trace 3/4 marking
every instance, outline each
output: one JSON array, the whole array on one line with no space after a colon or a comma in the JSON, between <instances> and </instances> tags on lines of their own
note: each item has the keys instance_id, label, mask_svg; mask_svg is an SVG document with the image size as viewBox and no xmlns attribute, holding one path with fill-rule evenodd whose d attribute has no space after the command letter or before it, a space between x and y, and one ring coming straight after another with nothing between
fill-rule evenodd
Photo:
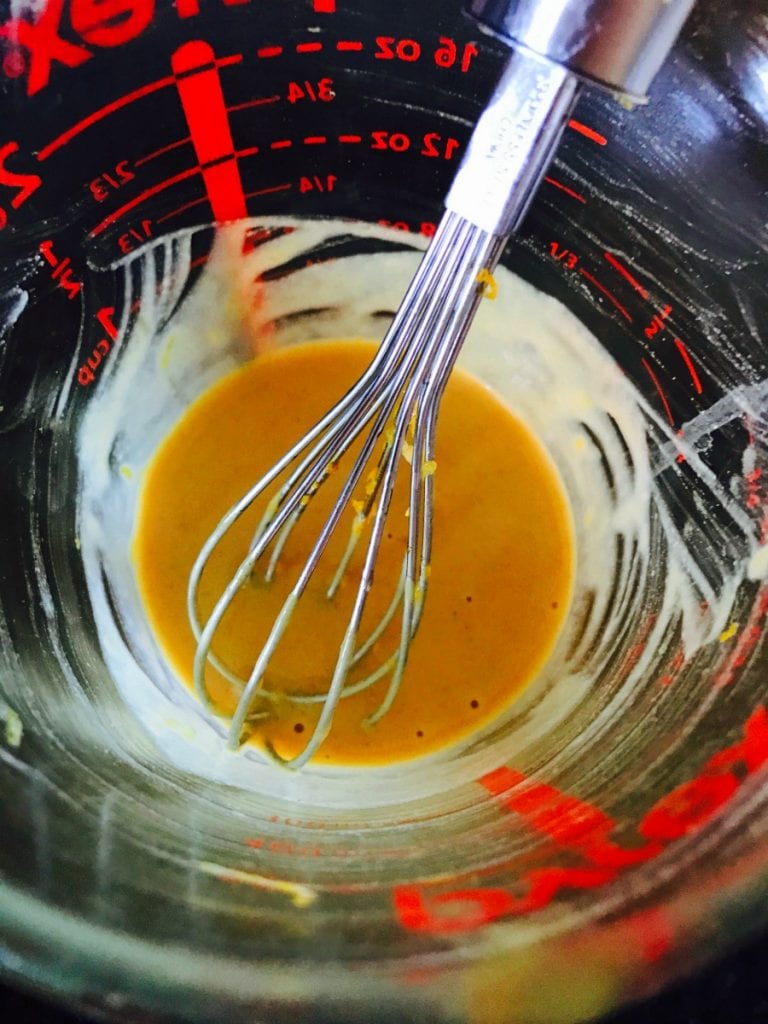
<instances>
[{"instance_id":1,"label":"3/4 marking","mask_svg":"<svg viewBox=\"0 0 768 1024\"><path fill-rule=\"evenodd\" d=\"M330 102L335 99L336 94L334 90L333 81L330 77L325 77L316 81L306 80L302 82L296 81L289 81L286 98L290 104L294 104L303 100L307 100L311 102Z\"/></svg>"}]
</instances>

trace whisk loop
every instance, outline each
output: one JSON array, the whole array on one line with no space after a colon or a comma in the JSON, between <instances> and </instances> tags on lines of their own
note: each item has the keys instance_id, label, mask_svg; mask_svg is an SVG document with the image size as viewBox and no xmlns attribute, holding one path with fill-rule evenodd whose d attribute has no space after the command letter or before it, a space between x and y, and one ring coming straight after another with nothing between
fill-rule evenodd
<instances>
[{"instance_id":1,"label":"whisk loop","mask_svg":"<svg viewBox=\"0 0 768 1024\"><path fill-rule=\"evenodd\" d=\"M438 410L447 380L508 236L519 221L551 157L578 90L569 71L530 55L512 54L497 90L476 127L449 196L446 211L372 363L346 395L224 515L201 549L190 576L187 601L189 618L197 644L193 670L195 690L203 703L215 713L204 675L208 663L225 677L240 696L229 728L228 747L238 749L247 722L255 719L254 704L260 698L278 698L265 684L269 665L347 506L355 511L347 546L325 592L331 600L350 575L353 556L366 532L370 531L350 614L327 691L322 694L278 694L296 704L322 704L316 724L301 754L285 759L269 745L266 753L278 764L297 770L308 762L328 735L338 703L389 677L385 694L365 724L372 727L392 708L405 673L410 645L421 623L430 574L436 466L435 439ZM328 516L302 566L247 679L233 672L212 650L213 639L236 595L263 562L266 582L282 571L283 556L301 516L355 442L362 444ZM403 453L410 455L407 536L399 579L389 605L365 639L359 635ZM288 477L269 500L245 556L203 625L198 616L198 590L209 558L236 521L287 471ZM349 673L370 654L399 614L399 639L394 650L363 678L352 682ZM377 446L381 446L375 468L363 479Z\"/></svg>"}]
</instances>

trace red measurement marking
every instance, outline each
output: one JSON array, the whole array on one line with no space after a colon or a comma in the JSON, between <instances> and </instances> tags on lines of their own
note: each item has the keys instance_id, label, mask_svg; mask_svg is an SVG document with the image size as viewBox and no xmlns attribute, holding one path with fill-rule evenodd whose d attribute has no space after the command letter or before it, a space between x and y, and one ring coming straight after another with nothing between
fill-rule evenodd
<instances>
[{"instance_id":1,"label":"red measurement marking","mask_svg":"<svg viewBox=\"0 0 768 1024\"><path fill-rule=\"evenodd\" d=\"M96 237L127 213L148 199L172 187L178 183L200 173L199 167L192 167L178 174L170 177L147 189L139 195L109 215L89 232L89 237Z\"/></svg>"},{"instance_id":2,"label":"red measurement marking","mask_svg":"<svg viewBox=\"0 0 768 1024\"><path fill-rule=\"evenodd\" d=\"M306 42L295 45L295 49L297 53L321 52L323 48L323 44L320 42Z\"/></svg>"},{"instance_id":3,"label":"red measurement marking","mask_svg":"<svg viewBox=\"0 0 768 1024\"><path fill-rule=\"evenodd\" d=\"M259 147L253 146L236 152L236 157L241 158L248 157L255 154L259 152Z\"/></svg>"},{"instance_id":4,"label":"red measurement marking","mask_svg":"<svg viewBox=\"0 0 768 1024\"><path fill-rule=\"evenodd\" d=\"M277 140L270 143L270 149L282 149L289 148L293 146L292 140L286 139Z\"/></svg>"},{"instance_id":5,"label":"red measurement marking","mask_svg":"<svg viewBox=\"0 0 768 1024\"><path fill-rule=\"evenodd\" d=\"M133 164L137 167L141 166L173 150L189 143L192 139L188 136L150 153L136 160Z\"/></svg>"},{"instance_id":6,"label":"red measurement marking","mask_svg":"<svg viewBox=\"0 0 768 1024\"><path fill-rule=\"evenodd\" d=\"M630 271L617 260L615 256L606 250L603 254L606 260L624 279L628 281L635 290L646 300L649 298L649 291L639 283Z\"/></svg>"},{"instance_id":7,"label":"red measurement marking","mask_svg":"<svg viewBox=\"0 0 768 1024\"><path fill-rule=\"evenodd\" d=\"M689 372L695 389L698 394L702 393L702 387L701 382L690 355L686 347L680 338L675 338L674 342Z\"/></svg>"},{"instance_id":8,"label":"red measurement marking","mask_svg":"<svg viewBox=\"0 0 768 1024\"><path fill-rule=\"evenodd\" d=\"M603 294L604 294L620 313L630 322L632 322L632 317L626 309L607 288L590 273L583 268L579 268L579 273Z\"/></svg>"},{"instance_id":9,"label":"red measurement marking","mask_svg":"<svg viewBox=\"0 0 768 1024\"><path fill-rule=\"evenodd\" d=\"M62 289L70 301L80 294L82 287L81 283L74 278L71 266L71 258L67 257L61 258L54 253L52 240L45 240L39 244L39 252L53 269L50 276L52 280L56 281L58 288Z\"/></svg>"},{"instance_id":10,"label":"red measurement marking","mask_svg":"<svg viewBox=\"0 0 768 1024\"><path fill-rule=\"evenodd\" d=\"M362 41L354 40L341 40L336 43L336 49L341 52L362 51L364 46Z\"/></svg>"},{"instance_id":11,"label":"red measurement marking","mask_svg":"<svg viewBox=\"0 0 768 1024\"><path fill-rule=\"evenodd\" d=\"M202 174L214 218L218 221L229 221L247 216L247 210L218 70L213 49L209 44L201 40L194 40L184 44L173 53L171 60L180 99Z\"/></svg>"},{"instance_id":12,"label":"red measurement marking","mask_svg":"<svg viewBox=\"0 0 768 1024\"><path fill-rule=\"evenodd\" d=\"M160 224L177 216L189 209L207 202L209 197L203 196L190 201L162 216L157 218L157 223Z\"/></svg>"},{"instance_id":13,"label":"red measurement marking","mask_svg":"<svg viewBox=\"0 0 768 1024\"><path fill-rule=\"evenodd\" d=\"M346 144L361 143L363 138L359 135L346 134L338 136L338 142Z\"/></svg>"},{"instance_id":14,"label":"red measurement marking","mask_svg":"<svg viewBox=\"0 0 768 1024\"><path fill-rule=\"evenodd\" d=\"M206 264L210 258L210 254L206 254L200 257L199 257L190 263L190 271Z\"/></svg>"},{"instance_id":15,"label":"red measurement marking","mask_svg":"<svg viewBox=\"0 0 768 1024\"><path fill-rule=\"evenodd\" d=\"M572 118L568 123L568 127L573 130L602 146L606 146L608 139L593 129Z\"/></svg>"},{"instance_id":16,"label":"red measurement marking","mask_svg":"<svg viewBox=\"0 0 768 1024\"><path fill-rule=\"evenodd\" d=\"M655 314L651 321L644 331L645 335L648 339L652 339L658 333L664 330L666 321L670 315L672 311L671 305L665 305L659 314Z\"/></svg>"},{"instance_id":17,"label":"red measurement marking","mask_svg":"<svg viewBox=\"0 0 768 1024\"><path fill-rule=\"evenodd\" d=\"M768 760L768 712L759 705L744 724L743 738L712 756L697 775L661 797L645 814L636 829L645 844L635 847L621 845L610 836L618 823L599 808L548 785L540 783L504 766L478 780L487 791L500 798L501 808L521 818L528 828L580 860L574 867L545 866L532 869L520 880L528 886L521 896L502 888L468 888L446 892L438 885L403 885L393 888L394 909L401 925L410 930L437 934L476 930L503 916L528 914L547 907L563 889L580 890L600 888L616 880L623 870L658 856L671 843L701 828L728 804L741 786L743 778L760 770Z\"/></svg>"},{"instance_id":18,"label":"red measurement marking","mask_svg":"<svg viewBox=\"0 0 768 1024\"><path fill-rule=\"evenodd\" d=\"M81 133L118 110L133 103L166 87L174 84L175 80L173 76L168 76L138 88L130 92L95 111L72 126L41 149L37 155L37 159L42 162ZM242 54L216 60L216 68L227 67L242 61Z\"/></svg>"},{"instance_id":19,"label":"red measurement marking","mask_svg":"<svg viewBox=\"0 0 768 1024\"><path fill-rule=\"evenodd\" d=\"M112 341L116 340L118 331L113 319L115 311L115 307L103 307L97 311L96 316L99 323Z\"/></svg>"},{"instance_id":20,"label":"red measurement marking","mask_svg":"<svg viewBox=\"0 0 768 1024\"><path fill-rule=\"evenodd\" d=\"M117 337L117 329L112 319L115 311L115 307L103 307L96 312L96 318L108 336L99 340L84 364L80 366L77 376L78 383L82 386L88 386L96 380L96 372L111 348L110 342L114 342Z\"/></svg>"},{"instance_id":21,"label":"red measurement marking","mask_svg":"<svg viewBox=\"0 0 768 1024\"><path fill-rule=\"evenodd\" d=\"M270 46L261 48L256 51L257 58L270 58L282 55L283 51L283 46Z\"/></svg>"},{"instance_id":22,"label":"red measurement marking","mask_svg":"<svg viewBox=\"0 0 768 1024\"><path fill-rule=\"evenodd\" d=\"M292 183L286 183L250 192L246 194L245 198L248 199L255 197L276 193L289 190L293 187Z\"/></svg>"},{"instance_id":23,"label":"red measurement marking","mask_svg":"<svg viewBox=\"0 0 768 1024\"><path fill-rule=\"evenodd\" d=\"M326 136L311 136L309 137L305 137L303 141L305 145L313 145L324 144L328 141Z\"/></svg>"},{"instance_id":24,"label":"red measurement marking","mask_svg":"<svg viewBox=\"0 0 768 1024\"><path fill-rule=\"evenodd\" d=\"M254 107L272 104L279 101L281 97L278 95L274 95L274 96L255 99L232 106L227 109L229 113L235 112Z\"/></svg>"},{"instance_id":25,"label":"red measurement marking","mask_svg":"<svg viewBox=\"0 0 768 1024\"><path fill-rule=\"evenodd\" d=\"M313 0L313 5L315 13L326 13L330 14L336 12L336 0Z\"/></svg>"},{"instance_id":26,"label":"red measurement marking","mask_svg":"<svg viewBox=\"0 0 768 1024\"><path fill-rule=\"evenodd\" d=\"M175 83L173 77L169 76L147 84L130 92L110 103L105 105L72 126L40 150L37 157L39 161L44 161L52 154L88 128L102 120L116 111L160 90Z\"/></svg>"},{"instance_id":27,"label":"red measurement marking","mask_svg":"<svg viewBox=\"0 0 768 1024\"><path fill-rule=\"evenodd\" d=\"M586 203L586 200L584 196L557 180L551 177L545 177L544 181L562 191L578 201L582 203Z\"/></svg>"},{"instance_id":28,"label":"red measurement marking","mask_svg":"<svg viewBox=\"0 0 768 1024\"><path fill-rule=\"evenodd\" d=\"M657 376L650 364L645 358L641 359L642 364L652 381L661 401L667 418L670 425L674 426L674 421L668 401Z\"/></svg>"}]
</instances>

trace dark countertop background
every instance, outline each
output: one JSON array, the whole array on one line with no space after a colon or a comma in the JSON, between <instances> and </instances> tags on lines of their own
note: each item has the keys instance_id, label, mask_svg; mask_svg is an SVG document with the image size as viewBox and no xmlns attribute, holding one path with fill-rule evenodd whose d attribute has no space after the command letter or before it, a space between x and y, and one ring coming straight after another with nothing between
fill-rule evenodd
<instances>
[{"instance_id":1,"label":"dark countertop background","mask_svg":"<svg viewBox=\"0 0 768 1024\"><path fill-rule=\"evenodd\" d=\"M695 978L677 984L662 994L642 1004L622 1011L605 1020L600 1024L768 1024L768 935L764 935ZM85 1018L52 1007L49 1003L13 991L0 985L0 1023L5 1024L86 1024ZM267 1020L253 1024L271 1024Z\"/></svg>"}]
</instances>

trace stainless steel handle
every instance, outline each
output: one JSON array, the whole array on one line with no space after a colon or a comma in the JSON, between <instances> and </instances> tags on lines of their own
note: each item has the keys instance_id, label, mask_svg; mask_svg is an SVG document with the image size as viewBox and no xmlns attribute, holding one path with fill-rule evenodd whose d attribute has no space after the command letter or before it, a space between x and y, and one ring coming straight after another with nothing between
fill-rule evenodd
<instances>
[{"instance_id":1,"label":"stainless steel handle","mask_svg":"<svg viewBox=\"0 0 768 1024\"><path fill-rule=\"evenodd\" d=\"M626 95L636 101L644 100L651 81L669 52L695 0L467 0L466 10L481 26L513 47L522 47L568 69L581 77Z\"/></svg>"}]
</instances>

